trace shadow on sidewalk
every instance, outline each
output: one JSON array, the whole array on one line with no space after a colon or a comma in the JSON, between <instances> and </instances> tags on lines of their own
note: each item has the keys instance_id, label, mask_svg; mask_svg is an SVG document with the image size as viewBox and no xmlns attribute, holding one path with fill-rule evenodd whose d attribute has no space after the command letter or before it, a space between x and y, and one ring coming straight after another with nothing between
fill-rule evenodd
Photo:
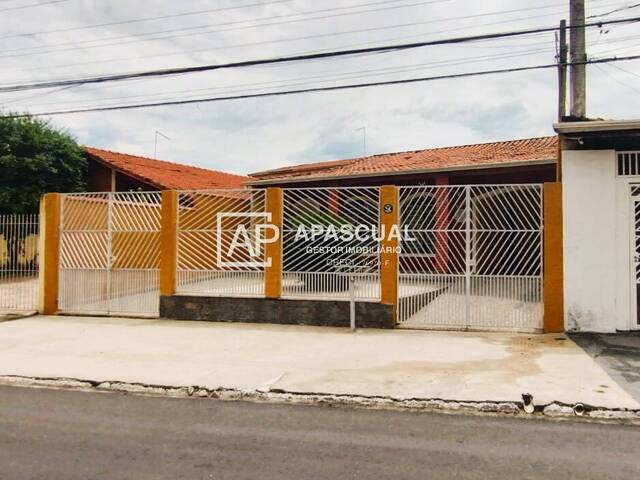
<instances>
[{"instance_id":1,"label":"shadow on sidewalk","mask_svg":"<svg viewBox=\"0 0 640 480\"><path fill-rule=\"evenodd\" d=\"M37 311L27 311L23 312L0 313L0 323L8 321L16 320L33 316L37 315Z\"/></svg>"},{"instance_id":2,"label":"shadow on sidewalk","mask_svg":"<svg viewBox=\"0 0 640 480\"><path fill-rule=\"evenodd\" d=\"M640 332L608 334L596 333L571 333L567 335L589 355L593 358L596 363L604 369L618 385L626 391L635 399L640 401Z\"/></svg>"}]
</instances>

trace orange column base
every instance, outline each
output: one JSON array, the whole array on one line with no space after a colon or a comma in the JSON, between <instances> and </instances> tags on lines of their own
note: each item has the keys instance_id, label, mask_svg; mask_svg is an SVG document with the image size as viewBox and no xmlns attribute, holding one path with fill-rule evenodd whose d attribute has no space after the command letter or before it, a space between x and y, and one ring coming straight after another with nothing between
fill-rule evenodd
<instances>
[{"instance_id":1,"label":"orange column base","mask_svg":"<svg viewBox=\"0 0 640 480\"><path fill-rule=\"evenodd\" d=\"M385 304L392 305L393 315L394 321L397 322L398 286L398 250L399 242L397 238L389 238L389 235L392 230L398 230L398 194L396 186L382 186L380 189L380 210L379 214L380 222L380 230L385 232L385 238L380 241L380 247L381 251L379 259L380 263L380 275L381 303Z\"/></svg>"},{"instance_id":2,"label":"orange column base","mask_svg":"<svg viewBox=\"0 0 640 480\"><path fill-rule=\"evenodd\" d=\"M562 183L545 183L543 188L544 202L544 259L543 263L544 269L543 281L544 301L544 332L555 333L564 331L563 262L563 236L562 223L563 219L562 208Z\"/></svg>"}]
</instances>

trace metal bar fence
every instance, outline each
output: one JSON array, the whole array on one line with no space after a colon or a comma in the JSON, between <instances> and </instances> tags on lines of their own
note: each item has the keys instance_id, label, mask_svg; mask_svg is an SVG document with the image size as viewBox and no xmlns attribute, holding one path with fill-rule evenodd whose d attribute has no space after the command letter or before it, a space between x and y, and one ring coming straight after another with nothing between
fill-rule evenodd
<instances>
[{"instance_id":1,"label":"metal bar fence","mask_svg":"<svg viewBox=\"0 0 640 480\"><path fill-rule=\"evenodd\" d=\"M8 214L0 216L0 313L32 312L38 309L39 233L39 214Z\"/></svg>"},{"instance_id":2,"label":"metal bar fence","mask_svg":"<svg viewBox=\"0 0 640 480\"><path fill-rule=\"evenodd\" d=\"M349 299L349 279L353 279L354 296L361 301L377 301L380 297L379 257L378 250L379 204L379 187L326 187L322 188L294 188L284 189L283 200L283 230L282 234L283 250L283 298Z\"/></svg>"},{"instance_id":3,"label":"metal bar fence","mask_svg":"<svg viewBox=\"0 0 640 480\"><path fill-rule=\"evenodd\" d=\"M259 297L264 295L264 246L259 242L260 226L267 224L265 209L265 190L225 190L221 189L201 191L178 191L177 234L177 293L222 296L236 296Z\"/></svg>"},{"instance_id":4,"label":"metal bar fence","mask_svg":"<svg viewBox=\"0 0 640 480\"><path fill-rule=\"evenodd\" d=\"M399 227L400 232L398 322L404 326L429 328L535 330L542 326L542 185L399 186ZM158 315L158 296L160 208L160 192L90 193L63 195L61 200L60 283L60 308L66 312ZM282 259L282 297L287 298L308 298L330 300L349 300L351 287L357 301L380 301L379 241L380 187L283 188ZM231 190L179 191L177 210L177 294L263 297L265 253L261 228L268 224L265 190Z\"/></svg>"},{"instance_id":5,"label":"metal bar fence","mask_svg":"<svg viewBox=\"0 0 640 480\"><path fill-rule=\"evenodd\" d=\"M640 176L640 151L616 151L617 163L617 167L616 171L618 176Z\"/></svg>"}]
</instances>

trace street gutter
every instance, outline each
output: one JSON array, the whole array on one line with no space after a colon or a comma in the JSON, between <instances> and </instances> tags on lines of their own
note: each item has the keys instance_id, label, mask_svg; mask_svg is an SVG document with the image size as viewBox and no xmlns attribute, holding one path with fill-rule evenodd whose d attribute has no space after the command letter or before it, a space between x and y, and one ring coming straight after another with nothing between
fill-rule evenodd
<instances>
[{"instance_id":1,"label":"street gutter","mask_svg":"<svg viewBox=\"0 0 640 480\"><path fill-rule=\"evenodd\" d=\"M87 379L32 377L6 375L0 377L0 385L20 387L43 388L166 397L257 402L390 410L455 414L505 416L525 418L542 418L549 419L623 423L640 426L640 410L615 409L583 404L570 405L560 402L553 402L542 405L535 405L531 413L525 412L524 402L484 401L459 401L452 399L430 398L403 398L339 394L288 392L280 389L244 390L220 387L212 389L199 386L185 386L181 387L112 381L96 381Z\"/></svg>"}]
</instances>

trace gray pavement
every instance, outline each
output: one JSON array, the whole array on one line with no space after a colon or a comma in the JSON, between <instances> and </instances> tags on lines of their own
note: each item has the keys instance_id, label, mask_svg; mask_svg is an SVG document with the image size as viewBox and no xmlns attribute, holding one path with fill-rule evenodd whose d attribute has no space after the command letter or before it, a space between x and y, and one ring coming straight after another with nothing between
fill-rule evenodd
<instances>
[{"instance_id":1,"label":"gray pavement","mask_svg":"<svg viewBox=\"0 0 640 480\"><path fill-rule=\"evenodd\" d=\"M145 479L316 479L391 478L395 480L434 478L482 479L491 478L546 479L637 479L640 475L640 428L634 426L452 415L228 402L205 399L177 399L11 387L0 387L0 477L4 480Z\"/></svg>"},{"instance_id":2,"label":"gray pavement","mask_svg":"<svg viewBox=\"0 0 640 480\"><path fill-rule=\"evenodd\" d=\"M271 390L295 393L316 393L402 399L438 399L479 402L521 402L523 392L532 394L536 406L559 402L571 405L580 402L595 407L640 410L640 399L634 398L625 388L626 378L619 376L614 380L586 351L562 334L475 333L369 329L352 333L347 329L285 325L234 324L120 318L37 316L0 324L0 376L15 376L49 378L68 378L98 382L121 382L179 387L199 386L211 389L224 388L242 391Z\"/></svg>"},{"instance_id":3,"label":"gray pavement","mask_svg":"<svg viewBox=\"0 0 640 480\"><path fill-rule=\"evenodd\" d=\"M570 334L570 338L579 346L585 350L609 375L613 379L640 403L640 331L631 333L604 334L598 333L578 333Z\"/></svg>"}]
</instances>

